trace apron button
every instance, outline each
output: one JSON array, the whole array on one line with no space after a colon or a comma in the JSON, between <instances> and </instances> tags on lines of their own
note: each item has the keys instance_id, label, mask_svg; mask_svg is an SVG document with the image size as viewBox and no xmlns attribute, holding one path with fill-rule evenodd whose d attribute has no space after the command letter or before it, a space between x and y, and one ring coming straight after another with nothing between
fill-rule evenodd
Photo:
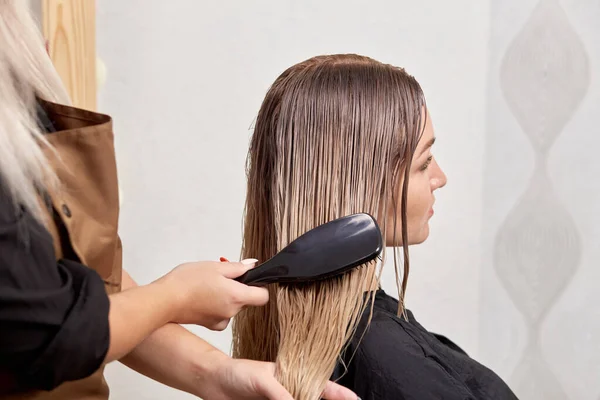
<instances>
[{"instance_id":1,"label":"apron button","mask_svg":"<svg viewBox=\"0 0 600 400\"><path fill-rule=\"evenodd\" d=\"M71 211L67 205L65 204L63 204L62 207L62 211L64 215L68 218L70 218L72 216Z\"/></svg>"}]
</instances>

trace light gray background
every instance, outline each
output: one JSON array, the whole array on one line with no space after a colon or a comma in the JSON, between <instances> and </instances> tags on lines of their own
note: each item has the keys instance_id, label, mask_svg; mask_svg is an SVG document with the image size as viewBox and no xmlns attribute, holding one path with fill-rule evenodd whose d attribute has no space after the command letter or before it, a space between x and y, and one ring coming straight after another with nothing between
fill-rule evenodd
<instances>
[{"instance_id":1,"label":"light gray background","mask_svg":"<svg viewBox=\"0 0 600 400\"><path fill-rule=\"evenodd\" d=\"M508 381L523 399L565 398L583 400L600 398L600 322L598 281L599 167L592 159L598 145L600 33L600 2L589 0L543 0L319 1L249 1L209 2L189 0L102 0L98 2L98 52L107 69L107 79L100 93L100 110L114 116L118 162L123 196L121 228L125 251L124 267L141 283L150 282L182 261L238 257L241 237L241 216L245 192L244 162L252 123L269 84L288 66L320 53L355 52L406 68L421 82L427 97L439 140L434 153L450 179L447 187L438 193L430 240L413 249L408 305L429 329L446 334ZM107 369L113 399L183 399L192 397L161 386L115 363ZM224 351L229 351L231 332L217 333L190 327ZM384 288L395 294L393 270L389 264L384 274ZM557 395L549 398L543 387L551 387ZM536 157L546 169L535 170Z\"/></svg>"}]
</instances>

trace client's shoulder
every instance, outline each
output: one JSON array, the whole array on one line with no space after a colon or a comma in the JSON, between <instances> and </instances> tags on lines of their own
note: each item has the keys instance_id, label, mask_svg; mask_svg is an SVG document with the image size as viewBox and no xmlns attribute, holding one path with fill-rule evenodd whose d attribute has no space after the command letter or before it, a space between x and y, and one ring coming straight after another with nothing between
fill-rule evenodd
<instances>
[{"instance_id":1,"label":"client's shoulder","mask_svg":"<svg viewBox=\"0 0 600 400\"><path fill-rule=\"evenodd\" d=\"M382 290L378 290L375 294L374 301L367 304L352 340L351 346L364 352L370 353L374 348L378 349L388 347L393 347L395 352L405 349L404 345L420 347L415 342L414 334L411 334L412 327L410 322L413 318L412 313L408 312L408 321L402 316L398 316L398 301L392 297L388 295Z\"/></svg>"},{"instance_id":2,"label":"client's shoulder","mask_svg":"<svg viewBox=\"0 0 600 400\"><path fill-rule=\"evenodd\" d=\"M402 316L399 316L399 303L397 299L386 293L383 289L378 289L374 294L372 308L370 299L364 314L363 312L363 319L370 316L371 308L373 311L373 316L372 321L377 321L387 323L393 322L402 324L410 322L416 322L413 314L410 310L406 310L405 314L408 321ZM373 293L371 291L370 297Z\"/></svg>"}]
</instances>

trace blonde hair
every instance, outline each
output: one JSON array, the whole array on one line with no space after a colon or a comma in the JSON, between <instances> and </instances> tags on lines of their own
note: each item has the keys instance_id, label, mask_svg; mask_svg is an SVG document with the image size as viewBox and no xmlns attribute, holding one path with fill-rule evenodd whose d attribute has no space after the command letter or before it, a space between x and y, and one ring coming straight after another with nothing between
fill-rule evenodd
<instances>
[{"instance_id":1,"label":"blonde hair","mask_svg":"<svg viewBox=\"0 0 600 400\"><path fill-rule=\"evenodd\" d=\"M57 73L54 68L46 51L41 33L28 8L29 2L21 0L0 0L0 178L2 188L6 189L15 202L29 210L41 221L40 205L38 199L38 189L48 185L56 185L56 179L40 146L49 146L38 125L35 110L35 96L51 101L69 104L68 96Z\"/></svg>"},{"instance_id":2,"label":"blonde hair","mask_svg":"<svg viewBox=\"0 0 600 400\"><path fill-rule=\"evenodd\" d=\"M359 212L368 212L379 221L384 238L396 228L387 226L388 214L400 206L403 238L406 238L406 190L408 183L408 169L421 133L422 110L426 104L418 82L402 69L356 55L334 55L316 57L289 68L271 86L259 111L249 151L247 171L248 181L244 226L243 255L265 261L309 229L339 217ZM297 400L318 400L345 346L354 332L369 299L364 293L377 283L376 263L372 262L338 278L306 285L270 285L270 303L264 307L244 309L233 321L233 356L237 357L276 362L278 378ZM408 253L406 241L402 239L405 255L405 268L400 296L403 300L408 274ZM394 196L401 181L400 199Z\"/></svg>"}]
</instances>

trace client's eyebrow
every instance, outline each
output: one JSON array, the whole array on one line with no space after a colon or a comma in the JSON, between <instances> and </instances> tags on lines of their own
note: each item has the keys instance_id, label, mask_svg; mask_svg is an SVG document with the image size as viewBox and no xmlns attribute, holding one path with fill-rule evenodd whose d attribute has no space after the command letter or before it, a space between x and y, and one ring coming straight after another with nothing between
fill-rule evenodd
<instances>
[{"instance_id":1,"label":"client's eyebrow","mask_svg":"<svg viewBox=\"0 0 600 400\"><path fill-rule=\"evenodd\" d=\"M433 138L429 140L419 155L420 156L424 153L430 148L432 147L436 140L436 139L434 136Z\"/></svg>"}]
</instances>

